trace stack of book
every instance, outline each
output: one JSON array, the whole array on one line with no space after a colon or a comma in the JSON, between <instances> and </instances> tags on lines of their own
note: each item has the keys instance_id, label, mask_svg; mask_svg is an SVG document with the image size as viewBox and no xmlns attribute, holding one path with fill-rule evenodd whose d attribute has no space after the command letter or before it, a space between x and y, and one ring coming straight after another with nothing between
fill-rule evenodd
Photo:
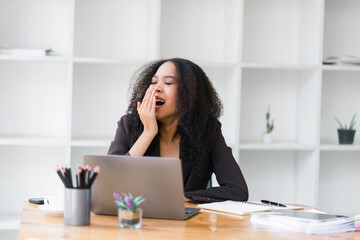
<instances>
[{"instance_id":1,"label":"stack of book","mask_svg":"<svg viewBox=\"0 0 360 240\"><path fill-rule=\"evenodd\" d=\"M38 57L45 56L49 56L53 54L53 51L50 49L37 49L19 48L4 48L0 47L0 54L3 55L25 56Z\"/></svg>"},{"instance_id":2,"label":"stack of book","mask_svg":"<svg viewBox=\"0 0 360 240\"><path fill-rule=\"evenodd\" d=\"M272 214L264 215L253 215L251 218L251 223L269 227L308 233L313 234L323 234L345 232L354 231L359 230L359 226L358 222L360 218L360 214L354 217L350 217L338 215L324 214L320 213L300 211L288 210L276 210Z\"/></svg>"},{"instance_id":3,"label":"stack of book","mask_svg":"<svg viewBox=\"0 0 360 240\"><path fill-rule=\"evenodd\" d=\"M360 65L360 56L331 56L329 57L328 57L323 60L323 64L330 65Z\"/></svg>"}]
</instances>

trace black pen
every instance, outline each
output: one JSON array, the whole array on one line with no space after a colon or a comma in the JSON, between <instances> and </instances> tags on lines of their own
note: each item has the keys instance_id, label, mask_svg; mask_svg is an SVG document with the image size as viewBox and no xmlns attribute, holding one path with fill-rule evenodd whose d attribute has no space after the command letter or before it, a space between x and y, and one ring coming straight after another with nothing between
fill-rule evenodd
<instances>
[{"instance_id":1,"label":"black pen","mask_svg":"<svg viewBox=\"0 0 360 240\"><path fill-rule=\"evenodd\" d=\"M265 200L261 200L262 203L275 206L284 207L288 207L286 205L279 203L271 201Z\"/></svg>"}]
</instances>

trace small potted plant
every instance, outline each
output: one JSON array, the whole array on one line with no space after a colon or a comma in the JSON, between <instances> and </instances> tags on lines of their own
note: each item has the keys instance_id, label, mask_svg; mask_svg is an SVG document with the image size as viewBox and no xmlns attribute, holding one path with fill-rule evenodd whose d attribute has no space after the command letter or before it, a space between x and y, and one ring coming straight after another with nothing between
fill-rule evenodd
<instances>
[{"instance_id":1,"label":"small potted plant","mask_svg":"<svg viewBox=\"0 0 360 240\"><path fill-rule=\"evenodd\" d=\"M356 121L355 122L356 112L353 116L348 128L346 124L344 125L342 124L339 119L335 117L335 119L338 123L339 124L339 128L337 129L338 133L339 144L353 144L355 134L356 130L354 128Z\"/></svg>"},{"instance_id":2,"label":"small potted plant","mask_svg":"<svg viewBox=\"0 0 360 240\"><path fill-rule=\"evenodd\" d=\"M141 227L142 217L142 209L140 208L139 207L141 203L145 201L145 198L139 196L135 198L134 198L131 193L127 194L123 193L123 198L120 194L116 193L112 193L115 200L114 202L118 208L118 220L119 226L122 228L133 229L138 229Z\"/></svg>"},{"instance_id":3,"label":"small potted plant","mask_svg":"<svg viewBox=\"0 0 360 240\"><path fill-rule=\"evenodd\" d=\"M270 107L268 107L268 110L266 114L266 130L262 135L262 142L266 144L267 143L271 143L271 132L273 131L274 127L274 120L272 120L271 124L270 122Z\"/></svg>"}]
</instances>

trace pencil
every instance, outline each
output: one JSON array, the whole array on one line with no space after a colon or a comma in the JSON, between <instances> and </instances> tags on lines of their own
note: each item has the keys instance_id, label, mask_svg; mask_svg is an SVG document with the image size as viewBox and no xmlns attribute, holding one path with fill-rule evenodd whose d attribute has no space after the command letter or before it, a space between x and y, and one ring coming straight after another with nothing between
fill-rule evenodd
<instances>
[{"instance_id":1,"label":"pencil","mask_svg":"<svg viewBox=\"0 0 360 240\"><path fill-rule=\"evenodd\" d=\"M65 187L67 187L67 185L65 181L64 177L61 172L59 167L57 165L56 168L56 172L57 172Z\"/></svg>"},{"instance_id":2,"label":"pencil","mask_svg":"<svg viewBox=\"0 0 360 240\"><path fill-rule=\"evenodd\" d=\"M66 175L65 169L62 167L61 169L64 176L64 179L66 184L66 188L71 188L70 183L67 178Z\"/></svg>"},{"instance_id":3,"label":"pencil","mask_svg":"<svg viewBox=\"0 0 360 240\"><path fill-rule=\"evenodd\" d=\"M85 165L83 165L82 168L83 171L82 172L83 177L82 175L83 178L83 187L86 188L86 175L87 169Z\"/></svg>"},{"instance_id":4,"label":"pencil","mask_svg":"<svg viewBox=\"0 0 360 240\"><path fill-rule=\"evenodd\" d=\"M100 171L100 167L98 166L97 165L94 169L94 170L91 175L89 181L88 188L92 188L91 187L97 175Z\"/></svg>"},{"instance_id":5,"label":"pencil","mask_svg":"<svg viewBox=\"0 0 360 240\"><path fill-rule=\"evenodd\" d=\"M80 168L78 172L78 178L79 184L79 188L80 188L84 187L82 185L82 169Z\"/></svg>"},{"instance_id":6,"label":"pencil","mask_svg":"<svg viewBox=\"0 0 360 240\"><path fill-rule=\"evenodd\" d=\"M76 186L76 188L79 188L78 173L76 170L75 172Z\"/></svg>"},{"instance_id":7,"label":"pencil","mask_svg":"<svg viewBox=\"0 0 360 240\"><path fill-rule=\"evenodd\" d=\"M71 172L71 168L72 167L68 166L65 168L66 172L66 176L68 181L71 188L73 188L72 176Z\"/></svg>"},{"instance_id":8,"label":"pencil","mask_svg":"<svg viewBox=\"0 0 360 240\"><path fill-rule=\"evenodd\" d=\"M90 187L89 184L90 176L92 172L91 173L92 170L90 166L89 167L87 172L86 181L86 187L89 188Z\"/></svg>"}]
</instances>

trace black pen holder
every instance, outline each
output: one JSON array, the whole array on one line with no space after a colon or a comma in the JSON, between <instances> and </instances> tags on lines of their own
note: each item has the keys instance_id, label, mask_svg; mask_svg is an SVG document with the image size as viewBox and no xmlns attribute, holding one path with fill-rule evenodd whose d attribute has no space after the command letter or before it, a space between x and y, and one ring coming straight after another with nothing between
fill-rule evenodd
<instances>
[{"instance_id":1,"label":"black pen holder","mask_svg":"<svg viewBox=\"0 0 360 240\"><path fill-rule=\"evenodd\" d=\"M79 226L90 225L90 215L91 193L91 188L82 189L70 188L65 188L64 201L65 199L64 212L64 222L66 225Z\"/></svg>"}]
</instances>

